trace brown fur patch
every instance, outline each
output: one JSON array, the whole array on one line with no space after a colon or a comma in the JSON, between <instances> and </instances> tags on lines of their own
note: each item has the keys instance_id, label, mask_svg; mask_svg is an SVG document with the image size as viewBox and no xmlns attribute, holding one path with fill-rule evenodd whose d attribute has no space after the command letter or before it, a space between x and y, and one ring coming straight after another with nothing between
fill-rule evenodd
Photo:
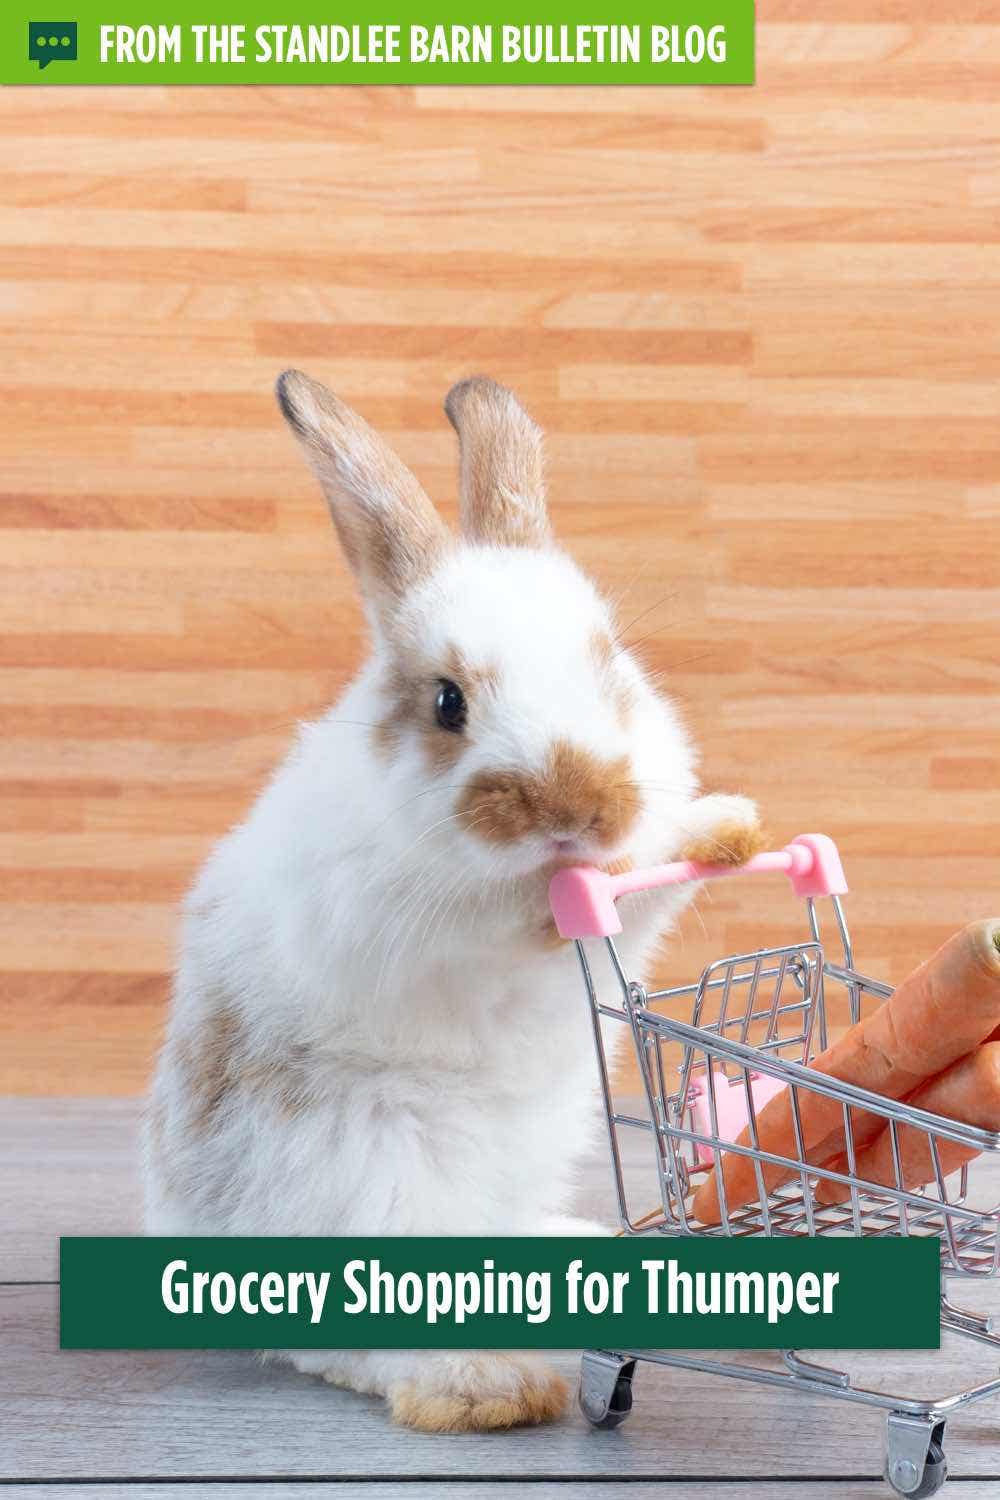
<instances>
[{"instance_id":1,"label":"brown fur patch","mask_svg":"<svg viewBox=\"0 0 1000 1500\"><path fill-rule=\"evenodd\" d=\"M588 752L562 740L553 746L544 771L538 776L518 770L483 771L471 779L459 799L458 810L467 828L489 843L511 843L530 834L573 834L607 844L619 843L635 822L642 802L626 755L611 761L600 761Z\"/></svg>"},{"instance_id":2,"label":"brown fur patch","mask_svg":"<svg viewBox=\"0 0 1000 1500\"><path fill-rule=\"evenodd\" d=\"M614 657L614 644L612 638L606 631L598 630L591 635L590 648L592 656L600 669L605 670L610 668Z\"/></svg>"},{"instance_id":3,"label":"brown fur patch","mask_svg":"<svg viewBox=\"0 0 1000 1500\"><path fill-rule=\"evenodd\" d=\"M635 701L634 691L631 684L616 679L614 667L617 650L613 638L605 631L594 631L590 641L590 652L600 671L604 674L608 689L612 696L619 724L623 728L627 727Z\"/></svg>"},{"instance_id":4,"label":"brown fur patch","mask_svg":"<svg viewBox=\"0 0 1000 1500\"><path fill-rule=\"evenodd\" d=\"M436 669L414 653L398 645L387 685L390 707L373 731L375 748L387 758L395 753L408 730L417 730L428 762L435 771L442 772L458 761L467 745L464 735L442 730L435 718L435 697L440 680L454 681L466 695L471 719L487 694L497 692L498 672L490 666L470 663L455 646L449 649Z\"/></svg>"},{"instance_id":5,"label":"brown fur patch","mask_svg":"<svg viewBox=\"0 0 1000 1500\"><path fill-rule=\"evenodd\" d=\"M635 694L630 684L620 684L616 686L614 698L617 716L620 727L624 728L628 726L635 703Z\"/></svg>"},{"instance_id":6,"label":"brown fur patch","mask_svg":"<svg viewBox=\"0 0 1000 1500\"><path fill-rule=\"evenodd\" d=\"M402 665L394 663L390 668L384 687L390 705L372 732L376 750L387 758L392 758L409 728L426 727L428 720L432 721L434 680L417 671L412 674Z\"/></svg>"},{"instance_id":7,"label":"brown fur patch","mask_svg":"<svg viewBox=\"0 0 1000 1500\"><path fill-rule=\"evenodd\" d=\"M299 1043L273 1053L253 1052L234 1008L225 1002L217 1006L196 1030L179 1039L174 1048L176 1061L184 1078L190 1109L188 1125L198 1135L211 1130L231 1098L236 1094L261 1100L286 1117L295 1118L310 1106L313 1096L308 1065L308 1048Z\"/></svg>"},{"instance_id":8,"label":"brown fur patch","mask_svg":"<svg viewBox=\"0 0 1000 1500\"><path fill-rule=\"evenodd\" d=\"M461 457L460 480L462 530L470 540L486 545L513 547L543 547L552 540L545 506L542 454L542 433L510 391L493 381L476 376L455 385L446 397L445 410L459 436Z\"/></svg>"},{"instance_id":9,"label":"brown fur patch","mask_svg":"<svg viewBox=\"0 0 1000 1500\"><path fill-rule=\"evenodd\" d=\"M732 821L719 823L710 835L702 835L692 840L683 847L678 857L695 863L740 866L765 848L767 841L765 833L759 823L750 824Z\"/></svg>"},{"instance_id":10,"label":"brown fur patch","mask_svg":"<svg viewBox=\"0 0 1000 1500\"><path fill-rule=\"evenodd\" d=\"M240 1033L238 1018L229 1005L221 1005L210 1013L200 1027L179 1039L176 1048L176 1059L185 1080L187 1097L190 1105L189 1123L197 1134L203 1133L211 1127L232 1086L236 1046Z\"/></svg>"},{"instance_id":11,"label":"brown fur patch","mask_svg":"<svg viewBox=\"0 0 1000 1500\"><path fill-rule=\"evenodd\" d=\"M488 1396L431 1393L417 1381L394 1389L390 1394L391 1414L396 1423L426 1432L449 1433L511 1429L518 1426L535 1425L555 1420L565 1412L568 1399L568 1386L561 1376L549 1374L534 1383L525 1382L516 1394Z\"/></svg>"},{"instance_id":12,"label":"brown fur patch","mask_svg":"<svg viewBox=\"0 0 1000 1500\"><path fill-rule=\"evenodd\" d=\"M452 646L445 655L443 670L440 675L458 684L470 699L485 692L495 692L499 685L499 673L496 668L486 665L478 665L470 661L458 648Z\"/></svg>"}]
</instances>

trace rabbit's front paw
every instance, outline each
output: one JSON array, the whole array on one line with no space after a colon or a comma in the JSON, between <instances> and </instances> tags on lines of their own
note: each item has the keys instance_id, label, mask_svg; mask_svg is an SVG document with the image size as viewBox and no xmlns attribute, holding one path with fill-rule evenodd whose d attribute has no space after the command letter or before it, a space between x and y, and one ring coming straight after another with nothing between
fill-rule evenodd
<instances>
[{"instance_id":1,"label":"rabbit's front paw","mask_svg":"<svg viewBox=\"0 0 1000 1500\"><path fill-rule=\"evenodd\" d=\"M737 795L711 794L697 800L690 808L686 831L687 838L679 853L679 858L697 863L737 866L744 864L766 846L766 837L755 805L750 799Z\"/></svg>"},{"instance_id":2,"label":"rabbit's front paw","mask_svg":"<svg viewBox=\"0 0 1000 1500\"><path fill-rule=\"evenodd\" d=\"M542 1361L519 1355L472 1354L465 1357L456 1356L446 1369L432 1366L424 1373L390 1388L388 1395L394 1421L425 1432L460 1432L504 1429L553 1421L564 1413L568 1397L566 1381Z\"/></svg>"}]
</instances>

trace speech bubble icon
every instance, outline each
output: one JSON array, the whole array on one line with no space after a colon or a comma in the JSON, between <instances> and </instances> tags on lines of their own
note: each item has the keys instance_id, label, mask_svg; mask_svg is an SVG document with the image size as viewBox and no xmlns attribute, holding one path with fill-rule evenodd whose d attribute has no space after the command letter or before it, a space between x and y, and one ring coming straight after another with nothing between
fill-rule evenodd
<instances>
[{"instance_id":1,"label":"speech bubble icon","mask_svg":"<svg viewBox=\"0 0 1000 1500\"><path fill-rule=\"evenodd\" d=\"M30 21L28 25L28 58L38 62L40 69L44 69L50 62L61 60L75 60L77 56L77 22Z\"/></svg>"}]
</instances>

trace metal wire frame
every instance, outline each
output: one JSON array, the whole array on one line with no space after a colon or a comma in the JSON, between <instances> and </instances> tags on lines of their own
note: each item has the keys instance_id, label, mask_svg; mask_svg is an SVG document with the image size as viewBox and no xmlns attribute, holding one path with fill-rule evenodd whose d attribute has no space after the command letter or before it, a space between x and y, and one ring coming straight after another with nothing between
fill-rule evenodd
<instances>
[{"instance_id":1,"label":"metal wire frame","mask_svg":"<svg viewBox=\"0 0 1000 1500\"><path fill-rule=\"evenodd\" d=\"M710 964L697 983L650 991L628 977L613 939L604 940L622 1000L617 1007L601 1003L583 943L576 947L590 1003L620 1219L626 1234L659 1232L724 1235L936 1234L941 1238L943 1269L950 1274L971 1277L995 1274L1000 1267L1000 1206L983 1210L968 1206L968 1171L948 1175L941 1165L940 1144L950 1140L977 1152L1000 1152L1000 1134L979 1130L827 1077L805 1066L827 1039L827 986L832 982L846 989L852 1018L858 1018L864 994L886 999L892 988L857 971L841 903L833 898L844 962L825 959L814 902L808 902L809 941L742 954ZM624 1113L615 1107L601 1025L608 1018L630 1027L644 1089L647 1118ZM644 1130L652 1137L660 1197L660 1210L637 1217L629 1206L618 1131ZM808 1162L802 1131L802 1095L821 1095L840 1106L845 1169ZM790 1087L795 1154L761 1149L752 1081L763 1074ZM866 1114L884 1120L889 1131L895 1182L877 1185L858 1175L854 1117ZM692 1177L705 1169L699 1158L707 1154L716 1167L721 1222L706 1226L693 1219L687 1202ZM935 1180L916 1191L902 1187L900 1129L922 1132ZM756 1202L729 1208L721 1171L725 1154L741 1155L752 1163L757 1189ZM739 1087L745 1100L749 1139L747 1145L724 1139L719 1129L718 1088ZM690 1107L692 1080L705 1080L710 1128L697 1128ZM656 1004L687 998L692 1002L692 1025L657 1012ZM838 1184L845 1201L823 1205L814 1196L820 1181ZM784 1180L768 1189L764 1168L778 1169ZM669 1045L681 1050L679 1069L664 1059ZM713 1020L705 1015L710 999L718 1008Z\"/></svg>"},{"instance_id":2,"label":"metal wire frame","mask_svg":"<svg viewBox=\"0 0 1000 1500\"><path fill-rule=\"evenodd\" d=\"M626 974L614 940L604 940L621 999L616 1006L601 1001L583 942L575 944L589 1002L620 1221L625 1234L804 1235L939 1235L943 1271L969 1278L995 1274L1000 1266L1000 1206L983 1211L968 1207L969 1169L946 1177L937 1146L946 1139L985 1153L1000 1151L1000 1137L833 1080L806 1066L827 1041L827 991L832 982L846 989L852 1023L860 1018L862 997L889 998L893 988L857 971L840 899L832 898L842 961L825 956L814 901L806 901L809 939L801 944L755 951L708 965L698 982L650 992ZM580 1400L588 1419L606 1426L617 1383L639 1360L852 1402L887 1412L887 1479L898 1494L929 1494L943 1482L946 1469L940 1462L946 1418L959 1409L1000 1392L1000 1376L939 1397L889 1393L854 1384L849 1372L780 1350L783 1370L667 1350L586 1351L582 1359ZM720 1186L720 1224L708 1226L693 1220L688 1204L692 1177L700 1170L698 1147L709 1152L720 1185L723 1153L736 1152L753 1161L758 1201L729 1209ZM805 1090L840 1104L847 1171L807 1162L799 1095ZM643 1080L647 1117L616 1108L602 1028L606 1021L629 1027ZM795 1156L761 1149L752 1082L763 1073L790 1088ZM661 1202L656 1209L636 1217L629 1206L620 1136L638 1129L652 1145ZM878 1115L890 1133L895 1184L873 1184L858 1176L852 1111ZM930 1190L903 1190L899 1128L923 1131L935 1176ZM1000 1351L1000 1338L988 1319L954 1305L941 1294L941 1329ZM720 1132L717 1088L741 1088L746 1105L749 1145L724 1140ZM707 1094L709 1130L696 1128L691 1107L692 1080L701 1078ZM836 1182L848 1190L847 1202L821 1204L814 1195L820 1181ZM691 1000L691 1024L657 1013L657 1004ZM766 1191L763 1167L778 1166L790 1179ZM922 1476L933 1451L939 1464L926 1485ZM681 1064L664 1059L667 1046L681 1049ZM706 1016L706 1003L718 999L715 1017ZM745 990L742 1009L733 1002Z\"/></svg>"}]
</instances>

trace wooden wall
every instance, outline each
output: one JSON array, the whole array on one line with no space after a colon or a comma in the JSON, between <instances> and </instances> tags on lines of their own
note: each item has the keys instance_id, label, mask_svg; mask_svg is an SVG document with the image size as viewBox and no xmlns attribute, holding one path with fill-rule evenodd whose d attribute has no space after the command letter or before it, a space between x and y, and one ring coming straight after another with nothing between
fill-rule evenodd
<instances>
[{"instance_id":1,"label":"wooden wall","mask_svg":"<svg viewBox=\"0 0 1000 1500\"><path fill-rule=\"evenodd\" d=\"M516 386L549 430L553 509L563 537L623 603L648 661L667 671L702 744L709 781L758 795L777 841L816 827L839 837L852 882L859 957L873 971L897 977L961 920L998 906L1000 402L1000 13L980 0L765 0L759 8L759 85L751 90L5 90L0 93L0 446L0 1090L129 1094L142 1089L163 1011L178 896L214 838L239 816L301 717L325 704L360 656L359 614L319 499L276 414L269 388L278 369L295 362L326 380L391 436L434 496L452 500L455 451L439 402L453 379L483 369ZM798 932L797 912L777 889L725 886L691 919L664 972L695 972L707 956Z\"/></svg>"}]
</instances>

